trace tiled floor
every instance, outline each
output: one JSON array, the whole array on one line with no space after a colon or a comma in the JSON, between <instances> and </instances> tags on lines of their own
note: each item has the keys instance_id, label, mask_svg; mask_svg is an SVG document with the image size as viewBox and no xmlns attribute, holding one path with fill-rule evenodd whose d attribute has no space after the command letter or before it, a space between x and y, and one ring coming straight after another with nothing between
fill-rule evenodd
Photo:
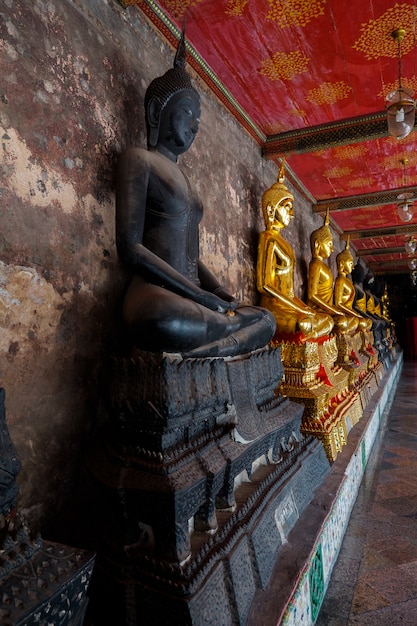
<instances>
[{"instance_id":1,"label":"tiled floor","mask_svg":"<svg viewBox=\"0 0 417 626\"><path fill-rule=\"evenodd\" d=\"M317 626L349 626L355 624L363 626L417 626L417 362L405 363L390 410L383 416L380 432L374 446L350 520L337 563L334 568L329 587L316 623Z\"/></svg>"}]
</instances>

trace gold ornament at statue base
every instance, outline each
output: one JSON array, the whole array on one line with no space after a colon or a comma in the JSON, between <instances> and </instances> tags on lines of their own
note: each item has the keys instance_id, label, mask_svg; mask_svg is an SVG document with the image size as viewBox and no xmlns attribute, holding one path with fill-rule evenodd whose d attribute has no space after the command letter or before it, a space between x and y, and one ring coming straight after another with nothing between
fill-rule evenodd
<instances>
[{"instance_id":1,"label":"gold ornament at statue base","mask_svg":"<svg viewBox=\"0 0 417 626\"><path fill-rule=\"evenodd\" d=\"M359 393L354 389L349 387L349 373L337 363L338 351L336 337L323 337L317 340L303 341L298 334L276 334L273 340L273 345L280 345L281 356L284 367L284 376L278 391L292 400L303 404L305 408L302 420L302 432L319 438L322 442L329 460L333 462L346 443L348 434L353 426L362 416L362 407Z\"/></svg>"}]
</instances>

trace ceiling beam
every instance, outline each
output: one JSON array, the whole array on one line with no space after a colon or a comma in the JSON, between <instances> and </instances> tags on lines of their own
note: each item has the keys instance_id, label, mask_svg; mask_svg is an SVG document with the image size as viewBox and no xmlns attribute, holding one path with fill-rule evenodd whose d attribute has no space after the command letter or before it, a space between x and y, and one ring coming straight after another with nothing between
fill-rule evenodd
<instances>
[{"instance_id":1,"label":"ceiling beam","mask_svg":"<svg viewBox=\"0 0 417 626\"><path fill-rule=\"evenodd\" d=\"M364 208L368 208L374 206L381 206L398 203L398 196L406 190L403 188L361 195L356 195L338 198L329 199L316 202L313 206L314 213L325 213L329 208L330 212L337 211L341 211ZM412 186L405 189L417 198L417 186Z\"/></svg>"},{"instance_id":2,"label":"ceiling beam","mask_svg":"<svg viewBox=\"0 0 417 626\"><path fill-rule=\"evenodd\" d=\"M361 249L357 252L361 257L385 255L386 254L397 254L402 253L406 254L404 246L399 247L383 248L365 249Z\"/></svg>"},{"instance_id":3,"label":"ceiling beam","mask_svg":"<svg viewBox=\"0 0 417 626\"><path fill-rule=\"evenodd\" d=\"M323 125L289 131L275 135L268 136L262 148L263 155L269 158L274 158L317 151L388 136L387 123L385 110L370 115L346 119Z\"/></svg>"},{"instance_id":4,"label":"ceiling beam","mask_svg":"<svg viewBox=\"0 0 417 626\"><path fill-rule=\"evenodd\" d=\"M382 264L376 261L372 262L367 261L367 265L373 269L378 269L379 273L387 273L387 270L391 269L391 270L395 269L399 270L403 268L407 271L410 271L408 264L408 260L391 260L393 261L388 261Z\"/></svg>"},{"instance_id":5,"label":"ceiling beam","mask_svg":"<svg viewBox=\"0 0 417 626\"><path fill-rule=\"evenodd\" d=\"M417 224L408 225L384 228L380 228L365 230L349 231L345 231L339 236L343 240L347 240L349 235L351 240L358 239L373 238L384 237L394 235L403 235L416 234L417 230Z\"/></svg>"}]
</instances>

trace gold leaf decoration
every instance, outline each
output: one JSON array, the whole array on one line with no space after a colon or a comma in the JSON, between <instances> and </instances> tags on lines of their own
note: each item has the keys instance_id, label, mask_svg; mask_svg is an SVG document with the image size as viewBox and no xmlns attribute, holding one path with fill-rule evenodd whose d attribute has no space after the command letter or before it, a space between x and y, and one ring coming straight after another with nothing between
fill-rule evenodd
<instances>
[{"instance_id":1,"label":"gold leaf decoration","mask_svg":"<svg viewBox=\"0 0 417 626\"><path fill-rule=\"evenodd\" d=\"M408 78L406 77L402 77L401 80L402 87L408 90L410 90L413 94L416 90L417 86L417 80L416 76ZM398 89L398 80L384 85L384 91L377 94L379 98L384 98L390 93Z\"/></svg>"},{"instance_id":2,"label":"gold leaf decoration","mask_svg":"<svg viewBox=\"0 0 417 626\"><path fill-rule=\"evenodd\" d=\"M381 169L388 170L396 170L400 171L401 177L403 174L403 165L401 164L401 160L407 158L408 162L406 168L407 180L412 171L414 171L417 164L417 155L413 152L406 151L395 154L395 158L391 155L387 155L381 160L379 164Z\"/></svg>"},{"instance_id":3,"label":"gold leaf decoration","mask_svg":"<svg viewBox=\"0 0 417 626\"><path fill-rule=\"evenodd\" d=\"M367 154L368 148L364 146L360 145L349 145L343 146L335 149L335 157L341 160L344 159L357 159L362 157Z\"/></svg>"},{"instance_id":4,"label":"gold leaf decoration","mask_svg":"<svg viewBox=\"0 0 417 626\"><path fill-rule=\"evenodd\" d=\"M324 172L324 176L328 177L329 178L342 178L349 175L353 170L350 167L346 166L336 166L329 169Z\"/></svg>"},{"instance_id":5,"label":"gold leaf decoration","mask_svg":"<svg viewBox=\"0 0 417 626\"><path fill-rule=\"evenodd\" d=\"M185 14L189 7L195 6L204 0L166 0L165 4L168 9L173 16L177 19L183 18Z\"/></svg>"},{"instance_id":6,"label":"gold leaf decoration","mask_svg":"<svg viewBox=\"0 0 417 626\"><path fill-rule=\"evenodd\" d=\"M278 52L270 59L263 61L259 73L267 77L272 81L281 80L290 80L296 76L306 71L310 59L306 57L299 51L289 52L291 53Z\"/></svg>"},{"instance_id":7,"label":"gold leaf decoration","mask_svg":"<svg viewBox=\"0 0 417 626\"><path fill-rule=\"evenodd\" d=\"M405 138L401 140L401 144L403 148L407 145L413 144L413 148L414 148L415 140L415 134L416 133L412 132ZM386 137L385 136L384 140L386 143L390 145L390 147L394 147L394 146L398 147L398 139L390 135Z\"/></svg>"},{"instance_id":8,"label":"gold leaf decoration","mask_svg":"<svg viewBox=\"0 0 417 626\"><path fill-rule=\"evenodd\" d=\"M267 15L267 18L278 22L280 28L284 28L294 26L306 26L312 19L324 14L324 8L327 0L267 0L270 6L270 10Z\"/></svg>"},{"instance_id":9,"label":"gold leaf decoration","mask_svg":"<svg viewBox=\"0 0 417 626\"><path fill-rule=\"evenodd\" d=\"M303 119L305 125L307 126L307 116L306 111L297 107L295 107L293 108L288 109L288 114L291 116L295 117L299 117Z\"/></svg>"},{"instance_id":10,"label":"gold leaf decoration","mask_svg":"<svg viewBox=\"0 0 417 626\"><path fill-rule=\"evenodd\" d=\"M357 178L352 180L350 184L352 188L358 188L371 186L374 182L374 180L370 177L359 177Z\"/></svg>"},{"instance_id":11,"label":"gold leaf decoration","mask_svg":"<svg viewBox=\"0 0 417 626\"><path fill-rule=\"evenodd\" d=\"M348 97L352 88L343 81L339 81L334 83L322 83L318 88L310 90L306 99L316 105L331 104Z\"/></svg>"},{"instance_id":12,"label":"gold leaf decoration","mask_svg":"<svg viewBox=\"0 0 417 626\"><path fill-rule=\"evenodd\" d=\"M227 7L225 11L226 14L232 16L242 16L245 8L247 4L248 0L229 0Z\"/></svg>"},{"instance_id":13,"label":"gold leaf decoration","mask_svg":"<svg viewBox=\"0 0 417 626\"><path fill-rule=\"evenodd\" d=\"M266 135L271 136L277 135L283 132L284 132L288 131L288 127L287 127L283 124L280 122L276 122L271 124L266 124L263 129Z\"/></svg>"},{"instance_id":14,"label":"gold leaf decoration","mask_svg":"<svg viewBox=\"0 0 417 626\"><path fill-rule=\"evenodd\" d=\"M376 60L382 57L396 58L398 54L398 45L390 35L393 30L401 26L409 36L406 36L401 43L401 51L402 55L406 54L413 48L414 42L413 36L415 19L415 8L411 4L397 3L375 20L371 19L368 23L362 24L360 29L361 33L359 38L353 46L354 49L364 54L367 60Z\"/></svg>"}]
</instances>

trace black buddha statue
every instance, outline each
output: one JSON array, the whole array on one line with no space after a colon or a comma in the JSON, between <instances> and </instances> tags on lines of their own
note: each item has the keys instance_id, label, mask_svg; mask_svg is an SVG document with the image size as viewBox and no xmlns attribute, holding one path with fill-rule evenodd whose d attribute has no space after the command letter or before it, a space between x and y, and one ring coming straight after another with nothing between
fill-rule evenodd
<instances>
[{"instance_id":1,"label":"black buddha statue","mask_svg":"<svg viewBox=\"0 0 417 626\"><path fill-rule=\"evenodd\" d=\"M266 345L274 333L275 321L271 312L258 307L241 305L220 284L199 258L199 225L204 208L186 176L177 165L178 156L186 152L192 144L198 131L200 112L200 99L185 68L185 42L183 33L175 56L174 67L150 83L145 96L145 106L148 142L148 149L129 148L121 156L118 169L116 222L118 255L133 274L124 300L123 316L133 344L143 350L181 353L185 357L230 356L246 353Z\"/></svg>"}]
</instances>

